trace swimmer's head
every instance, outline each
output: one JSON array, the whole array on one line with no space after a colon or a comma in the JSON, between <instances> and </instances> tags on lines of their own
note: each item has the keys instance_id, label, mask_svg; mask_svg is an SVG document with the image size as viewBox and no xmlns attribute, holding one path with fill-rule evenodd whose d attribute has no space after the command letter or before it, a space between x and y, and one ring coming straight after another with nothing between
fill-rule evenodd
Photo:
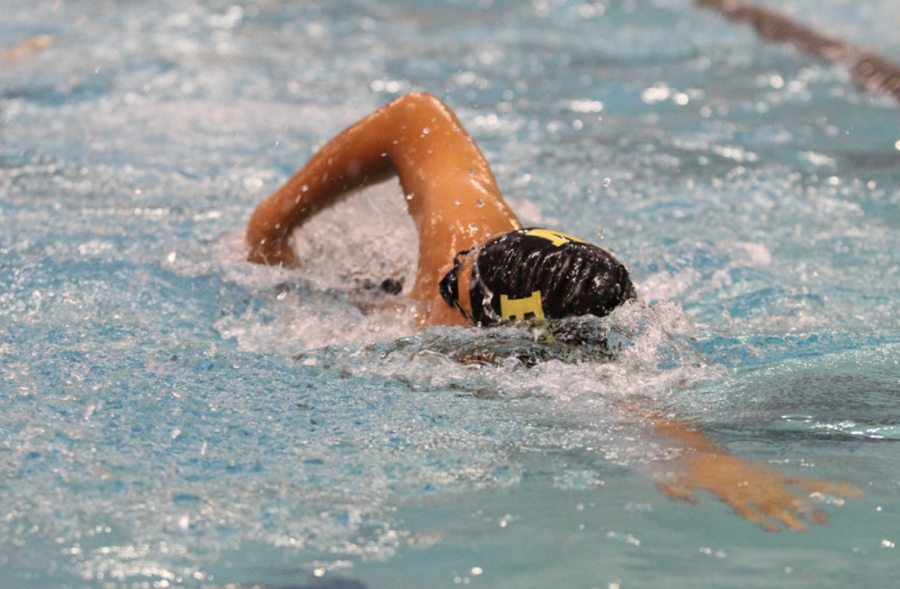
<instances>
[{"instance_id":1,"label":"swimmer's head","mask_svg":"<svg viewBox=\"0 0 900 589\"><path fill-rule=\"evenodd\" d=\"M610 254L601 248L568 235L547 229L527 228L506 233L490 240L477 251L462 252L456 257L453 268L441 282L440 292L446 302L456 307L474 323L486 326L512 320L549 318L554 319L584 315L604 316L626 301L636 296L626 268ZM471 312L467 313L459 303L459 275L466 255L472 257L472 270L469 285Z\"/></svg>"}]
</instances>

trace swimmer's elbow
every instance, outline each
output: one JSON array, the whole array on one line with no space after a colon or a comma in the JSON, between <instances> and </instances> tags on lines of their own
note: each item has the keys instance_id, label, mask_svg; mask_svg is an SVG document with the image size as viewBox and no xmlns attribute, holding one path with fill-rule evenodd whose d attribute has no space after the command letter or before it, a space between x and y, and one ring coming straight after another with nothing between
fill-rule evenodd
<instances>
[{"instance_id":1,"label":"swimmer's elbow","mask_svg":"<svg viewBox=\"0 0 900 589\"><path fill-rule=\"evenodd\" d=\"M427 92L412 92L402 96L393 102L398 106L419 109L431 109L445 111L449 110L445 103L436 96Z\"/></svg>"}]
</instances>

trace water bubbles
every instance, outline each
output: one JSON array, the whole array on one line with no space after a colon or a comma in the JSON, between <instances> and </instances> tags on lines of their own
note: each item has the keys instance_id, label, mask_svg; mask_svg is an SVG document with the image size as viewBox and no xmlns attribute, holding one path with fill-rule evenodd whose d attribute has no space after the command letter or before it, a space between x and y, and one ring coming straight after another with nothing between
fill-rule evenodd
<instances>
[{"instance_id":1,"label":"water bubbles","mask_svg":"<svg viewBox=\"0 0 900 589\"><path fill-rule=\"evenodd\" d=\"M484 202L482 199L478 199L475 203L476 207L483 207L485 203Z\"/></svg>"},{"instance_id":2,"label":"water bubbles","mask_svg":"<svg viewBox=\"0 0 900 589\"><path fill-rule=\"evenodd\" d=\"M561 107L576 113L590 114L595 113L601 113L604 109L604 104L598 100L573 100L562 103Z\"/></svg>"},{"instance_id":3,"label":"water bubbles","mask_svg":"<svg viewBox=\"0 0 900 589\"><path fill-rule=\"evenodd\" d=\"M652 86L645 89L641 95L641 99L645 104L652 105L664 102L669 101L679 106L686 106L692 100L702 100L705 96L705 91L698 89L689 89L684 91L680 91L671 87L663 82L658 82Z\"/></svg>"},{"instance_id":4,"label":"water bubbles","mask_svg":"<svg viewBox=\"0 0 900 589\"><path fill-rule=\"evenodd\" d=\"M728 556L725 550L718 549L714 549L707 547L699 547L699 552L704 555L709 556L720 559L724 559Z\"/></svg>"},{"instance_id":5,"label":"water bubbles","mask_svg":"<svg viewBox=\"0 0 900 589\"><path fill-rule=\"evenodd\" d=\"M213 15L208 18L209 27L221 29L233 29L244 19L245 13L244 9L239 6L232 6L227 9L225 13L220 15Z\"/></svg>"},{"instance_id":6,"label":"water bubbles","mask_svg":"<svg viewBox=\"0 0 900 589\"><path fill-rule=\"evenodd\" d=\"M665 83L658 83L657 84L644 90L641 95L641 99L647 104L654 104L668 99L671 95L671 90Z\"/></svg>"},{"instance_id":7,"label":"water bubbles","mask_svg":"<svg viewBox=\"0 0 900 589\"><path fill-rule=\"evenodd\" d=\"M606 532L605 538L614 541L638 547L642 545L641 540L630 533L626 533L614 531Z\"/></svg>"},{"instance_id":8,"label":"water bubbles","mask_svg":"<svg viewBox=\"0 0 900 589\"><path fill-rule=\"evenodd\" d=\"M370 89L375 92L384 92L390 94L398 94L407 91L409 88L409 83L401 80L372 80L369 85Z\"/></svg>"}]
</instances>

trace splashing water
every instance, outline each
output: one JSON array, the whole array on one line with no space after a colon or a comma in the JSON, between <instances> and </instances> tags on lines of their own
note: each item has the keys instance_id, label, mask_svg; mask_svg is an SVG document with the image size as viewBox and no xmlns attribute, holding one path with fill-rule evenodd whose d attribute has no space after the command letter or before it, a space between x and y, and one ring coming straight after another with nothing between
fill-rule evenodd
<instances>
[{"instance_id":1,"label":"splashing water","mask_svg":"<svg viewBox=\"0 0 900 589\"><path fill-rule=\"evenodd\" d=\"M857 92L845 69L814 63L784 47L761 46L752 34L680 0L599 3L580 0L284 3L231 6L190 2L117 3L12 0L0 26L0 450L0 570L15 587L303 586L356 577L370 587L478 585L497 587L598 586L695 587L714 579L725 587L891 583L896 577L896 458L899 234L896 105ZM415 330L404 294L412 286L416 237L396 183L352 195L296 234L301 269L264 268L243 263L242 226L255 206L339 129L406 90L420 88L446 98L474 137L523 221L599 241L629 265L642 301L601 320L568 326L590 343L573 349L562 334L535 327ZM674 448L647 437L616 405L630 398L651 399L691 418L724 447L792 474L849 479L867 494L843 507L825 497L833 523L806 535L765 536L712 501L688 509L659 496L643 469L667 460ZM896 57L896 6L884 0L856 4L796 0L778 7L829 35Z\"/></svg>"}]
</instances>

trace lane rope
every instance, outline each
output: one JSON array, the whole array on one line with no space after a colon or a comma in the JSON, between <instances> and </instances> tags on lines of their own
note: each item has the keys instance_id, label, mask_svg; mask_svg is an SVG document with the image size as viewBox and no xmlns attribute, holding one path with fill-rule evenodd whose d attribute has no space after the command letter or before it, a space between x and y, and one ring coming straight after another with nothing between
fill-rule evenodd
<instances>
[{"instance_id":1,"label":"lane rope","mask_svg":"<svg viewBox=\"0 0 900 589\"><path fill-rule=\"evenodd\" d=\"M842 65L848 68L855 83L866 92L889 94L900 103L900 65L874 52L822 34L793 20L789 17L770 9L760 7L737 0L694 0L695 5L701 8L717 11L730 20L753 27L758 35L766 42L792 45L802 53L816 57L827 62Z\"/></svg>"}]
</instances>

